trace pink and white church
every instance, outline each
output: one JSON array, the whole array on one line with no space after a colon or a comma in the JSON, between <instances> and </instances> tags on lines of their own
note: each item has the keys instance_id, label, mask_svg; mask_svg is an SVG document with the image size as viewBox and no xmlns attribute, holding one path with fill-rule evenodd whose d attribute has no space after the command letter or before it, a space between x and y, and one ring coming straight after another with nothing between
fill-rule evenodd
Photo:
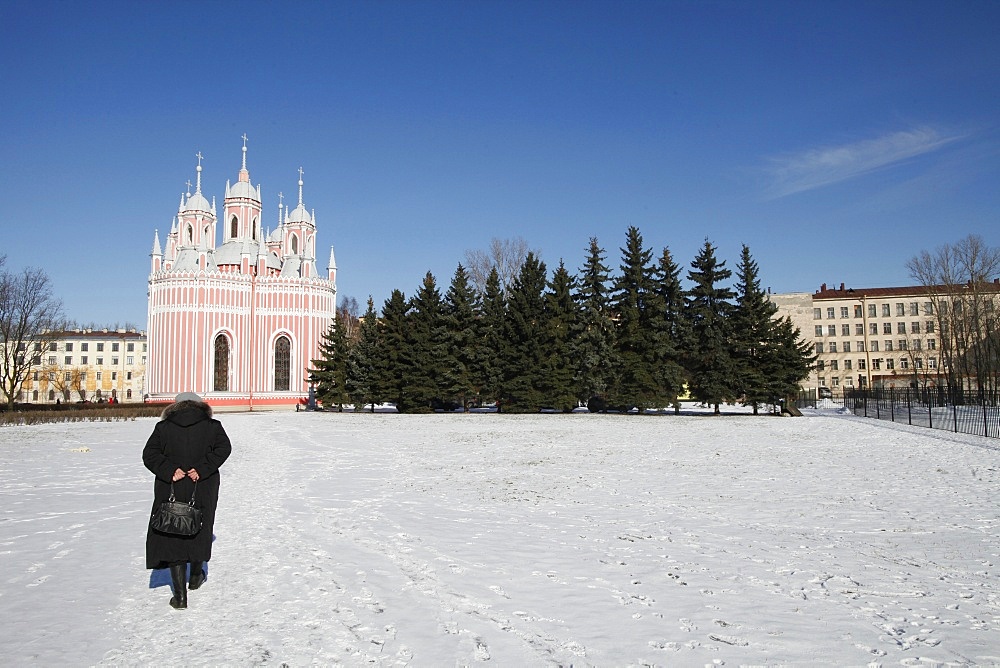
<instances>
[{"instance_id":1,"label":"pink and white church","mask_svg":"<svg viewBox=\"0 0 1000 668\"><path fill-rule=\"evenodd\" d=\"M170 403L178 392L193 390L214 406L241 408L294 405L308 398L310 361L318 357L321 338L334 321L336 302L336 266L332 245L326 270L321 273L317 265L315 213L308 212L303 203L303 172L299 170L298 203L294 210L284 206L279 195L277 228L268 234L263 231L261 187L252 185L247 167L246 138L244 134L242 167L234 184L227 180L222 217L217 219L215 197L210 204L201 191L202 156L199 152L195 192L183 194L164 247L155 230L148 288L148 326L147 401Z\"/></svg>"}]
</instances>

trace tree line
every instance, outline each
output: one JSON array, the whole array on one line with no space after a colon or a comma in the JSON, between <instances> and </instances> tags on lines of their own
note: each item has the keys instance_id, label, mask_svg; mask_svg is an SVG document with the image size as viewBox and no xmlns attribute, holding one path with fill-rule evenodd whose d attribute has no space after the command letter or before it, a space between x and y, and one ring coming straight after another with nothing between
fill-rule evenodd
<instances>
[{"instance_id":1,"label":"tree line","mask_svg":"<svg viewBox=\"0 0 1000 668\"><path fill-rule=\"evenodd\" d=\"M788 317L776 318L777 309L761 288L758 265L744 244L732 288L727 283L733 273L716 256L716 249L707 239L687 273L688 288L681 283L681 269L666 247L656 259L636 227L628 228L618 271L613 276L597 239L591 238L583 266L573 275L561 261L551 275L536 254L528 250L507 284L494 265L480 290L460 262L444 295L430 271L412 298L395 289L378 314L370 297L366 312L350 327L343 311L325 335L309 373L326 408L394 403L400 412L423 412L496 402L501 412L569 411L584 404L594 411L675 408L686 391L693 400L715 406L738 401L755 409L798 393L798 383L807 376L816 357Z\"/></svg>"}]
</instances>

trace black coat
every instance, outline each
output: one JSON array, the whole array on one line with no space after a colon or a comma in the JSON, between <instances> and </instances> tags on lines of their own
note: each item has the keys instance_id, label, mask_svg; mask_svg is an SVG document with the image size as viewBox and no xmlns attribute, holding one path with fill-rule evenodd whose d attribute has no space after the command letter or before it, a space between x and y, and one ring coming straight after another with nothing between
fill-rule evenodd
<instances>
[{"instance_id":1,"label":"black coat","mask_svg":"<svg viewBox=\"0 0 1000 668\"><path fill-rule=\"evenodd\" d=\"M170 496L171 480L176 469L187 471L194 468L199 476L194 503L203 510L204 524L200 532L192 537L168 535L148 529L146 543L146 569L164 568L172 563L210 560L214 522L219 493L220 478L219 469L231 453L231 443L221 423L212 418L212 409L205 403L192 401L181 401L166 408L146 444L142 456L145 467L155 474L153 511ZM176 499L187 502L195 488L191 479L186 477L173 483Z\"/></svg>"}]
</instances>

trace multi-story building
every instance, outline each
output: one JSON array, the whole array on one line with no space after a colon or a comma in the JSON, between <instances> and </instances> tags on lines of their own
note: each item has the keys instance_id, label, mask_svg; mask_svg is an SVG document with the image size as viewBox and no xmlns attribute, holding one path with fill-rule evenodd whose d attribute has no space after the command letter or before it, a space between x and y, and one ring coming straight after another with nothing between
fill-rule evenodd
<instances>
[{"instance_id":1,"label":"multi-story building","mask_svg":"<svg viewBox=\"0 0 1000 668\"><path fill-rule=\"evenodd\" d=\"M804 389L828 388L833 391L856 388L934 386L940 383L947 370L942 355L942 327L947 325L946 313L967 296L959 289L929 288L921 286L867 288L846 288L843 283L837 288L830 288L824 283L816 293L798 293L770 296L782 316L788 315L800 329L804 339L812 342L818 358L813 371L802 384ZM1000 283L996 281L982 286L989 294L1000 295Z\"/></svg>"},{"instance_id":2,"label":"multi-story building","mask_svg":"<svg viewBox=\"0 0 1000 668\"><path fill-rule=\"evenodd\" d=\"M145 393L145 371L147 359L147 341L145 333L127 329L109 330L85 329L65 332L57 339L44 344L33 343L34 363L16 398L21 403L67 403L83 401L99 402L111 399L125 403L143 401Z\"/></svg>"}]
</instances>

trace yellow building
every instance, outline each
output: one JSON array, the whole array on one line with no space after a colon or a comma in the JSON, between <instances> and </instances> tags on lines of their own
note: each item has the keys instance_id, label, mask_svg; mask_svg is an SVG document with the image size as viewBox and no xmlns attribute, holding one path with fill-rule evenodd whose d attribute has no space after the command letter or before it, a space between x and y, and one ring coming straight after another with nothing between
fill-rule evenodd
<instances>
[{"instance_id":1,"label":"yellow building","mask_svg":"<svg viewBox=\"0 0 1000 668\"><path fill-rule=\"evenodd\" d=\"M148 346L145 332L124 329L112 330L86 330L67 331L58 339L48 344L45 350L40 342L35 344L35 362L18 396L18 403L71 403L83 401L99 402L111 399L125 403L142 402L145 394L145 373Z\"/></svg>"}]
</instances>

